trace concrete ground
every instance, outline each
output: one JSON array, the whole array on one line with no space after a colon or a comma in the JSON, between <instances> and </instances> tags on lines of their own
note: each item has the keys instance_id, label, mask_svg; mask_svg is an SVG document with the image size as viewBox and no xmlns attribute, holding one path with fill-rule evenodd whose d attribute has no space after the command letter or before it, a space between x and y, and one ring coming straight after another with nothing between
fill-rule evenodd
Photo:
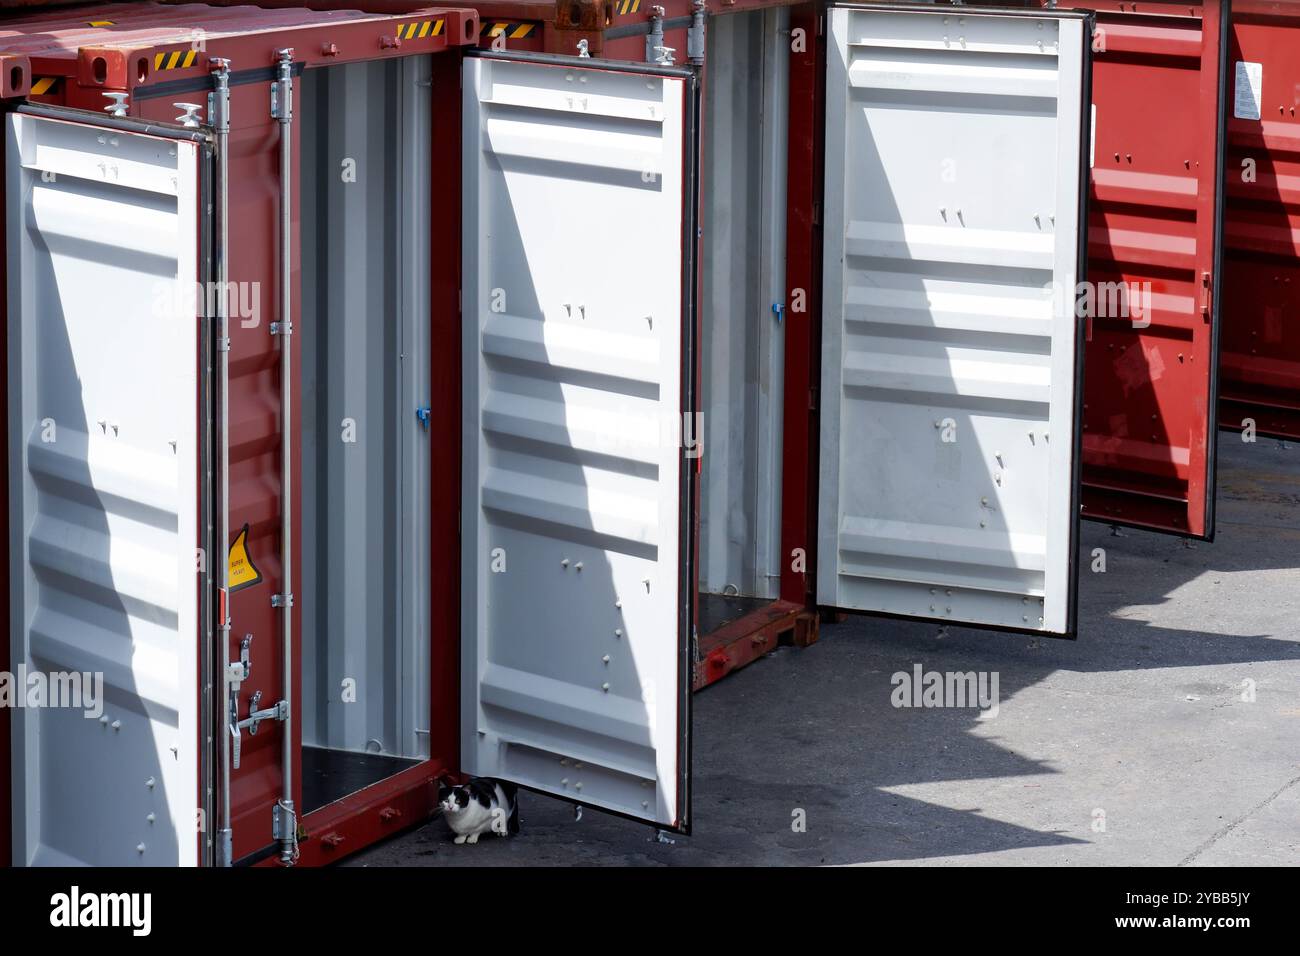
<instances>
[{"instance_id":1,"label":"concrete ground","mask_svg":"<svg viewBox=\"0 0 1300 956\"><path fill-rule=\"evenodd\" d=\"M1189 865L1300 863L1300 447L1263 439L1251 445L1226 432L1220 442L1218 537L1213 545L1083 523L1080 639L1072 642L858 617L823 627L821 642L806 650L784 649L725 679L694 698L694 835L660 845L648 828L587 809L576 822L572 806L532 794L522 795L522 834L457 848L440 819L350 859L350 865L755 865L875 863ZM970 709L895 709L890 676L918 663L928 670L997 672L1001 710L989 720ZM1093 549L1106 549L1106 573L1091 572ZM791 826L802 809L806 831Z\"/></svg>"}]
</instances>

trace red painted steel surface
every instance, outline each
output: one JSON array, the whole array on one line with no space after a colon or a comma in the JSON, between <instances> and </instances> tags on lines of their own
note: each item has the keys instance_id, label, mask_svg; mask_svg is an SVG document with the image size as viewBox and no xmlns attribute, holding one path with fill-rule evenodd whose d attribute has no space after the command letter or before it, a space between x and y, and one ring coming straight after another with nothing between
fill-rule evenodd
<instances>
[{"instance_id":1,"label":"red painted steel surface","mask_svg":"<svg viewBox=\"0 0 1300 956\"><path fill-rule=\"evenodd\" d=\"M422 8L419 18L442 17L448 24L442 35L395 43L398 25L414 18L356 13L143 4L130 7L95 7L0 23L0 56L27 55L37 75L58 78L38 101L100 110L105 89L132 89L132 116L171 121L180 94L148 97L150 82L205 78L207 57L229 57L232 71L270 68L277 48L294 47L296 62L317 65L439 51L474 41L477 15L466 9ZM283 590L279 557L280 501L280 410L279 339L268 334L269 323L279 318L279 126L269 115L269 78L232 86L230 153L230 279L257 303L258 324L249 327L232 317L230 365L230 528L249 526L248 552L263 576L262 583L231 595L233 659L244 634L253 633L254 676L241 688L241 713L254 691L277 700L282 680L280 617L269 597ZM408 820L431 811L428 783L457 764L459 585L458 550L434 548L449 555L444 566L435 565L431 583L433 627L431 761L301 819L307 833L323 827L350 834L348 853L383 835L370 818L371 801L382 798ZM459 138L434 135L434 178L450 185L434 194L432 321L435 325L434 406L447 412L430 426L445 433L432 444L434 501L454 502L454 507L432 508L434 542L456 541L460 464L448 461L447 448L459 449ZM231 779L235 860L257 853L272 844L271 813L282 786L280 725L267 721L256 736L244 735L241 766ZM459 129L459 57L434 57L435 81L454 94L435 102L434 130ZM158 53L179 52L181 65L197 28L203 41L190 68L156 71L148 68ZM292 267L294 326L307 335L299 317L299 243L295 235ZM293 392L300 393L299 335L293 335ZM300 686L293 695L293 726L300 745ZM85 23L100 18L116 21L111 37ZM294 509L293 549L301 550L301 512ZM326 862L317 845L303 848L307 862ZM293 790L301 806L301 762L295 762ZM300 434L300 400L294 400L291 434ZM299 660L301 616L295 616L294 655ZM301 486L301 460L295 459L292 485ZM295 234L300 218L296 192L291 215ZM298 157L298 125L293 124L294 156ZM7 770L8 733L2 745ZM300 579L290 589L301 594Z\"/></svg>"},{"instance_id":2,"label":"red painted steel surface","mask_svg":"<svg viewBox=\"0 0 1300 956\"><path fill-rule=\"evenodd\" d=\"M1218 0L1190 3L1149 0L1139 4L1102 1L1080 4L1099 13L1093 65L1094 161L1090 199L1087 280L1093 284L1123 282L1133 289L1150 288L1150 308L1142 315L1096 317L1089 322L1085 359L1082 514L1086 517L1202 537L1213 534L1215 314L1219 297L1216 256L1221 102L1221 10Z\"/></svg>"},{"instance_id":3,"label":"red painted steel surface","mask_svg":"<svg viewBox=\"0 0 1300 956\"><path fill-rule=\"evenodd\" d=\"M1241 430L1246 420L1253 420L1257 433L1300 441L1300 115L1300 1L1234 2L1227 84L1229 113L1227 122L1228 140L1224 184L1227 196L1225 212L1220 424L1224 429ZM1260 64L1260 108L1258 120L1246 108L1240 118L1233 106L1238 62Z\"/></svg>"},{"instance_id":4,"label":"red painted steel surface","mask_svg":"<svg viewBox=\"0 0 1300 956\"><path fill-rule=\"evenodd\" d=\"M313 66L435 52L472 42L478 31L477 14L466 8L423 7L416 14L388 15L347 10L266 9L255 6L226 7L200 4L139 3L95 5L0 21L0 58L27 58L30 79L11 95L30 95L31 101L102 110L106 90L131 90L154 83L201 79L208 75L208 57L229 57L232 71L270 68L275 48L293 47L296 63ZM398 28L415 20L444 19L441 33L408 40L397 36ZM111 21L111 26L89 27L91 21ZM47 90L40 81L52 80Z\"/></svg>"},{"instance_id":5,"label":"red painted steel surface","mask_svg":"<svg viewBox=\"0 0 1300 956\"><path fill-rule=\"evenodd\" d=\"M805 43L802 49L792 48L790 59L787 176L785 371L783 415L780 596L784 601L811 607L815 602L818 465L818 417L817 384L820 380L820 317L822 233L820 211L821 196L824 92L824 65L823 18L818 4L810 3L793 8L790 20L791 31L804 30ZM796 562L801 552L804 562Z\"/></svg>"}]
</instances>

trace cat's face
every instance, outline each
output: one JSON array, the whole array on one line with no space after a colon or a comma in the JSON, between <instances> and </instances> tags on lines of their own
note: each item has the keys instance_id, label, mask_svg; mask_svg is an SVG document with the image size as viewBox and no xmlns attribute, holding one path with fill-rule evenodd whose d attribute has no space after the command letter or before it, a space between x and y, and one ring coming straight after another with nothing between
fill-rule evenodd
<instances>
[{"instance_id":1,"label":"cat's face","mask_svg":"<svg viewBox=\"0 0 1300 956\"><path fill-rule=\"evenodd\" d=\"M445 814L453 814L461 812L469 805L470 795L468 787L462 785L449 788L442 784L440 788L440 807Z\"/></svg>"}]
</instances>

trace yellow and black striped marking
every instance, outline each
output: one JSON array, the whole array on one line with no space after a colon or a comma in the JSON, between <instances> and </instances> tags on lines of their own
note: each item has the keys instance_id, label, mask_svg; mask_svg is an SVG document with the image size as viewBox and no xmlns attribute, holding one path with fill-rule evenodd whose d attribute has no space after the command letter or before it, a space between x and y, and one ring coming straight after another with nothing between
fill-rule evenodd
<instances>
[{"instance_id":1,"label":"yellow and black striped marking","mask_svg":"<svg viewBox=\"0 0 1300 956\"><path fill-rule=\"evenodd\" d=\"M639 11L640 0L617 0L618 15L626 15L630 13L635 13Z\"/></svg>"},{"instance_id":2,"label":"yellow and black striped marking","mask_svg":"<svg viewBox=\"0 0 1300 956\"><path fill-rule=\"evenodd\" d=\"M406 40L421 39L431 36L435 37L442 36L445 28L445 20L440 18L435 20L418 21L399 25L397 29L397 38Z\"/></svg>"},{"instance_id":3,"label":"yellow and black striped marking","mask_svg":"<svg viewBox=\"0 0 1300 956\"><path fill-rule=\"evenodd\" d=\"M521 39L530 36L534 31L536 24L532 23L518 23L495 22L482 24L480 34L481 38L494 38L503 36L509 39Z\"/></svg>"},{"instance_id":4,"label":"yellow and black striped marking","mask_svg":"<svg viewBox=\"0 0 1300 956\"><path fill-rule=\"evenodd\" d=\"M87 21L87 26L98 28L111 26L115 25L114 21L108 20L96 20L92 21Z\"/></svg>"},{"instance_id":5,"label":"yellow and black striped marking","mask_svg":"<svg viewBox=\"0 0 1300 956\"><path fill-rule=\"evenodd\" d=\"M60 77L39 77L32 82L30 89L30 95L50 95L57 91L57 88Z\"/></svg>"},{"instance_id":6,"label":"yellow and black striped marking","mask_svg":"<svg viewBox=\"0 0 1300 956\"><path fill-rule=\"evenodd\" d=\"M197 58L198 50L188 49L154 54L154 70L168 70L189 68L195 65Z\"/></svg>"}]
</instances>

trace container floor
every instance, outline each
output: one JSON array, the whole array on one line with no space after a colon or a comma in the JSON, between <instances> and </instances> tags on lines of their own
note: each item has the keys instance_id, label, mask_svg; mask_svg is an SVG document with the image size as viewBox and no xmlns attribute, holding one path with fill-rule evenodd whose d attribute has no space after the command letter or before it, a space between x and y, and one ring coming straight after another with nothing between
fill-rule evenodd
<instances>
[{"instance_id":1,"label":"container floor","mask_svg":"<svg viewBox=\"0 0 1300 956\"><path fill-rule=\"evenodd\" d=\"M378 754L361 753L316 747L304 746L302 750L302 813L309 813L413 766L418 765L419 761Z\"/></svg>"},{"instance_id":2,"label":"container floor","mask_svg":"<svg viewBox=\"0 0 1300 956\"><path fill-rule=\"evenodd\" d=\"M701 593L698 599L698 634L708 634L729 623L772 603L773 599Z\"/></svg>"}]
</instances>

